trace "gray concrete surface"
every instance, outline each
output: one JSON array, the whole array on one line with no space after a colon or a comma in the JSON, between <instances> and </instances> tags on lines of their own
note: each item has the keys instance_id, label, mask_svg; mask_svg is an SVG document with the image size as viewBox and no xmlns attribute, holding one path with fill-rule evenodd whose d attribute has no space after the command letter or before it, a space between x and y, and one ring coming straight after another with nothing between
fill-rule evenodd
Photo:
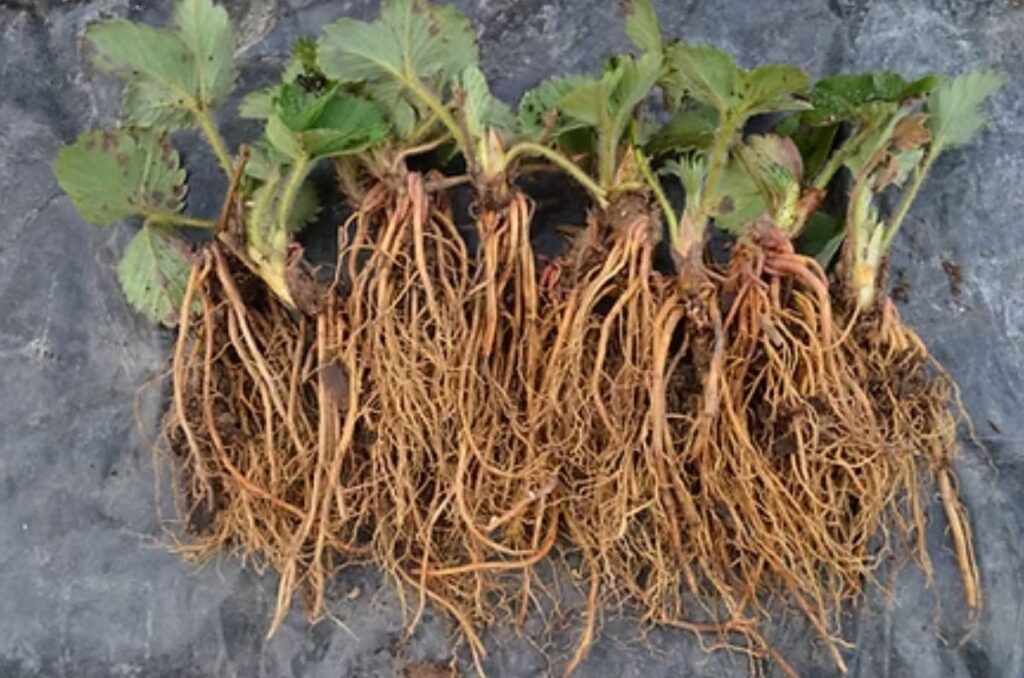
<instances>
[{"instance_id":1,"label":"gray concrete surface","mask_svg":"<svg viewBox=\"0 0 1024 678\"><path fill-rule=\"evenodd\" d=\"M446 659L451 629L433 614L407 643L393 594L372 571L348 572L337 581L331 609L350 631L328 621L310 630L297 612L271 641L264 638L276 583L228 558L197 570L163 548L152 460L133 413L152 431L160 413L161 389L138 387L162 373L170 337L128 311L112 270L132 226L98 229L84 225L58 190L48 167L59 146L84 129L114 122L118 105L115 83L95 75L79 56L75 40L86 23L104 14L162 21L170 2L8 0L0 3L0 677L322 677L395 675L408 661ZM872 67L890 67L910 74L991 65L1008 71L1011 83L996 97L993 127L974 146L943 158L898 241L896 262L911 290L903 312L957 379L988 453L967 447L959 468L979 550L987 606L974 634L958 647L963 615L957 579L938 512L932 522L936 579L929 589L915 567L902 572L891 600L875 594L847 617L848 631L859 647L847 653L852 675L863 676L1024 676L1024 533L1024 223L1024 10L1009 0L673 0L656 1L669 33L726 47L748 65L764 58L798 63L817 73ZM624 45L611 0L461 0L482 33L484 66L502 96L513 98L553 71L594 69L600 58ZM657 630L642 638L631 623L611 616L579 676L738 675L748 670L743 659L719 653L708 657L690 635ZM242 29L242 85L251 86L270 78L290 41L343 14L370 16L376 3L321 0L227 0ZM544 676L550 668L530 639L500 628L489 635L489 672L496 676ZM782 619L770 635L805 676L828 676L834 671L795 613ZM212 172L192 174L192 210L210 213L222 186ZM940 263L944 257L963 266L963 294L954 299ZM571 629L544 641L550 654L564 657L575 637ZM255 130L234 124L227 133L235 142ZM188 164L202 160L186 141Z\"/></svg>"}]
</instances>

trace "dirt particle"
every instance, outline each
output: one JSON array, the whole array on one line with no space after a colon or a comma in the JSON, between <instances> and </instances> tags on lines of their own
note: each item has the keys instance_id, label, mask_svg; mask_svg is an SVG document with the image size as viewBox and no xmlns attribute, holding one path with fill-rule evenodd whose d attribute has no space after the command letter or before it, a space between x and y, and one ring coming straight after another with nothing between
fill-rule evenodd
<instances>
[{"instance_id":1,"label":"dirt particle","mask_svg":"<svg viewBox=\"0 0 1024 678\"><path fill-rule=\"evenodd\" d=\"M961 297L963 279L961 266L947 258L942 258L942 267L947 277L951 294L955 300L959 301Z\"/></svg>"},{"instance_id":2,"label":"dirt particle","mask_svg":"<svg viewBox=\"0 0 1024 678\"><path fill-rule=\"evenodd\" d=\"M909 302L910 298L910 286L905 277L905 271L902 269L895 269L894 276L895 280L892 288L891 295L892 299L898 303L905 304Z\"/></svg>"},{"instance_id":3,"label":"dirt particle","mask_svg":"<svg viewBox=\"0 0 1024 678\"><path fill-rule=\"evenodd\" d=\"M457 673L454 667L448 662L413 662L403 667L402 674L404 678L457 678Z\"/></svg>"}]
</instances>

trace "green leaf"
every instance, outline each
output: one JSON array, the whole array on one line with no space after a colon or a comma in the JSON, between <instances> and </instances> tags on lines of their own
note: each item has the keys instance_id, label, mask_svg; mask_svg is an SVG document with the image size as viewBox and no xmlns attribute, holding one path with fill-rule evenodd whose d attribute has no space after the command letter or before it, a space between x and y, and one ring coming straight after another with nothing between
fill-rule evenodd
<instances>
[{"instance_id":1,"label":"green leaf","mask_svg":"<svg viewBox=\"0 0 1024 678\"><path fill-rule=\"evenodd\" d=\"M676 99L686 95L717 110L722 117L728 114L740 121L757 114L806 108L808 104L793 97L807 90L809 76L797 67L769 64L747 71L740 69L730 55L714 46L674 43L667 48L666 59L668 67L663 83L668 93Z\"/></svg>"},{"instance_id":2,"label":"green leaf","mask_svg":"<svg viewBox=\"0 0 1024 678\"><path fill-rule=\"evenodd\" d=\"M318 61L318 47L314 38L304 37L295 41L291 47L291 55L285 66L283 77L283 82L292 82L302 76L316 75L320 73Z\"/></svg>"},{"instance_id":3,"label":"green leaf","mask_svg":"<svg viewBox=\"0 0 1024 678\"><path fill-rule=\"evenodd\" d=\"M648 53L636 60L627 55L611 59L601 79L584 78L558 101L558 107L564 114L592 127L596 135L597 145L598 175L600 183L608 187L615 181L616 165L620 144L637 105L646 98L654 86L661 72L662 59L659 53Z\"/></svg>"},{"instance_id":4,"label":"green leaf","mask_svg":"<svg viewBox=\"0 0 1024 678\"><path fill-rule=\"evenodd\" d=\"M746 117L764 113L810 108L809 104L793 97L805 92L809 84L808 75L801 69L791 66L768 64L743 73L738 91L733 96L733 106L742 109Z\"/></svg>"},{"instance_id":5,"label":"green leaf","mask_svg":"<svg viewBox=\"0 0 1024 678\"><path fill-rule=\"evenodd\" d=\"M822 267L827 269L838 251L845 237L845 230L842 220L823 211L818 210L810 217L803 231L796 241L796 246L799 252L815 258Z\"/></svg>"},{"instance_id":6,"label":"green leaf","mask_svg":"<svg viewBox=\"0 0 1024 678\"><path fill-rule=\"evenodd\" d=\"M373 103L357 97L335 95L330 98L320 113L310 124L310 128L302 131L299 136L302 144L312 158L319 158L360 152L376 144L386 136L388 128L381 112Z\"/></svg>"},{"instance_id":7,"label":"green leaf","mask_svg":"<svg viewBox=\"0 0 1024 678\"><path fill-rule=\"evenodd\" d=\"M87 27L83 48L98 69L122 78L126 83L124 106L127 120L135 126L173 129L188 126L196 112L214 108L226 99L235 82L236 72L233 60L234 38L230 22L223 8L214 6L209 0L181 0L175 8L174 31L121 20L100 21Z\"/></svg>"},{"instance_id":8,"label":"green leaf","mask_svg":"<svg viewBox=\"0 0 1024 678\"><path fill-rule=\"evenodd\" d=\"M643 52L660 52L662 48L662 35L659 21L650 0L623 0L622 5L625 17L625 32L636 47Z\"/></svg>"},{"instance_id":9,"label":"green leaf","mask_svg":"<svg viewBox=\"0 0 1024 678\"><path fill-rule=\"evenodd\" d=\"M462 75L460 85L465 100L463 107L464 121L468 132L473 139L482 139L488 129L507 131L514 127L515 120L507 104L492 95L485 77L480 68L474 65L467 68Z\"/></svg>"},{"instance_id":10,"label":"green leaf","mask_svg":"<svg viewBox=\"0 0 1024 678\"><path fill-rule=\"evenodd\" d=\"M442 104L444 88L468 67L479 62L475 36L467 18L452 7L429 5L422 0L384 0L379 21L366 22L348 18L341 19L326 28L318 49L320 67L326 76L341 83L365 83L367 93L382 104L400 131L410 129L409 104L420 119L427 113L422 109L437 109ZM408 103L403 109L398 104L403 98Z\"/></svg>"},{"instance_id":11,"label":"green leaf","mask_svg":"<svg viewBox=\"0 0 1024 678\"><path fill-rule=\"evenodd\" d=\"M659 174L673 176L679 180L685 190L687 207L695 206L701 202L704 178L706 171L706 160L702 154L694 154L690 156L685 156L677 160L670 160L659 170Z\"/></svg>"},{"instance_id":12,"label":"green leaf","mask_svg":"<svg viewBox=\"0 0 1024 678\"><path fill-rule=\"evenodd\" d=\"M718 48L706 45L692 45L680 42L669 45L666 50L666 59L668 71L665 77L665 86L670 95L677 99L688 94L698 101L713 107L721 113L730 108L733 94L740 76L740 71L731 56Z\"/></svg>"},{"instance_id":13,"label":"green leaf","mask_svg":"<svg viewBox=\"0 0 1024 678\"><path fill-rule=\"evenodd\" d=\"M275 115L268 120L265 131L267 139L276 151L293 160L305 157L307 152L297 134L286 126L280 117Z\"/></svg>"},{"instance_id":14,"label":"green leaf","mask_svg":"<svg viewBox=\"0 0 1024 678\"><path fill-rule=\"evenodd\" d=\"M288 128L294 131L300 131L312 128L316 119L321 115L328 104L335 96L333 91L322 93L312 93L296 83L286 83L279 88L278 94L274 101L274 112Z\"/></svg>"},{"instance_id":15,"label":"green leaf","mask_svg":"<svg viewBox=\"0 0 1024 678\"><path fill-rule=\"evenodd\" d=\"M769 207L761 188L744 165L733 157L724 168L717 188L716 203L712 207L712 213L717 227L733 235L740 235L749 224L768 211Z\"/></svg>"},{"instance_id":16,"label":"green leaf","mask_svg":"<svg viewBox=\"0 0 1024 678\"><path fill-rule=\"evenodd\" d=\"M120 20L109 20L90 25L85 32L84 48L94 65L102 71L118 76L127 82L125 106L125 115L131 123L141 126L149 126L156 120L175 122L177 126L183 126L190 118L190 107L196 104L197 79L194 64L194 56L180 37L171 31Z\"/></svg>"},{"instance_id":17,"label":"green leaf","mask_svg":"<svg viewBox=\"0 0 1024 678\"><path fill-rule=\"evenodd\" d=\"M671 152L685 152L693 150L706 150L713 142L717 125L717 115L714 109L706 105L698 104L676 114L654 134L645 147L646 152L653 155Z\"/></svg>"},{"instance_id":18,"label":"green leaf","mask_svg":"<svg viewBox=\"0 0 1024 678\"><path fill-rule=\"evenodd\" d=\"M933 142L937 148L951 148L967 144L987 123L987 118L980 108L984 101L1005 83L1006 79L1005 75L991 70L980 70L958 76L943 83L933 91L928 98L926 106L929 117L929 124L933 137Z\"/></svg>"},{"instance_id":19,"label":"green leaf","mask_svg":"<svg viewBox=\"0 0 1024 678\"><path fill-rule=\"evenodd\" d=\"M108 225L134 214L175 213L181 210L186 189L185 172L181 167L178 154L166 136L143 130L94 131L79 137L75 143L62 149L58 155L54 168L59 185L70 197L84 219L98 225Z\"/></svg>"},{"instance_id":20,"label":"green leaf","mask_svg":"<svg viewBox=\"0 0 1024 678\"><path fill-rule=\"evenodd\" d=\"M266 133L268 139L275 149L290 158L319 158L359 152L382 140L387 135L387 125L379 109L373 103L357 97L329 92L319 95L308 93L299 86L292 84L282 86L280 95L274 102L274 114L268 121Z\"/></svg>"},{"instance_id":21,"label":"green leaf","mask_svg":"<svg viewBox=\"0 0 1024 678\"><path fill-rule=\"evenodd\" d=\"M546 133L556 140L569 132L587 127L584 121L565 115L559 108L558 104L565 95L582 85L587 79L576 75L553 77L543 82L536 88L527 92L520 101L518 115L520 128L525 135L532 139L541 139ZM549 130L548 122L554 123Z\"/></svg>"},{"instance_id":22,"label":"green leaf","mask_svg":"<svg viewBox=\"0 0 1024 678\"><path fill-rule=\"evenodd\" d=\"M315 186L311 181L306 181L300 189L293 204L287 225L290 232L296 233L315 221L319 215L322 209Z\"/></svg>"},{"instance_id":23,"label":"green leaf","mask_svg":"<svg viewBox=\"0 0 1024 678\"><path fill-rule=\"evenodd\" d=\"M125 296L130 305L153 321L170 327L177 324L191 265L188 256L188 246L181 238L168 228L147 224L133 237L117 267L117 276Z\"/></svg>"},{"instance_id":24,"label":"green leaf","mask_svg":"<svg viewBox=\"0 0 1024 678\"><path fill-rule=\"evenodd\" d=\"M280 91L280 86L274 86L259 90L256 90L245 95L239 105L238 112L239 117L246 119L267 120L273 115L274 101L279 95Z\"/></svg>"},{"instance_id":25,"label":"green leaf","mask_svg":"<svg viewBox=\"0 0 1024 678\"><path fill-rule=\"evenodd\" d=\"M926 76L912 82L907 81L901 76L891 71L878 70L857 74L841 74L819 80L811 90L809 96L813 109L804 115L804 123L815 125L829 124L853 118L860 119L864 117L861 107L871 102L899 103L906 99L926 94L938 84L938 79L933 76Z\"/></svg>"},{"instance_id":26,"label":"green leaf","mask_svg":"<svg viewBox=\"0 0 1024 678\"><path fill-rule=\"evenodd\" d=\"M228 96L234 85L237 74L233 58L235 43L234 33L226 10L221 6L216 6L209 0L179 0L174 12L174 23L182 40L188 47L193 57L197 88L195 97L203 109L217 108Z\"/></svg>"}]
</instances>

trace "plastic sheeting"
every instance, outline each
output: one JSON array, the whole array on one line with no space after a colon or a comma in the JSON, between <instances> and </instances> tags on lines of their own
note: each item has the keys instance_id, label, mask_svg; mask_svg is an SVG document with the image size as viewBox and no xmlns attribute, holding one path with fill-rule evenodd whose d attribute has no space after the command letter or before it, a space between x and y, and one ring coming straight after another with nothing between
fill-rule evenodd
<instances>
[{"instance_id":1,"label":"plastic sheeting","mask_svg":"<svg viewBox=\"0 0 1024 678\"><path fill-rule=\"evenodd\" d=\"M317 677L396 675L410 662L447 659L451 627L430 611L413 637L405 641L394 593L372 570L348 571L336 580L330 608L345 627L329 621L310 629L296 609L273 640L265 639L276 583L227 558L196 570L166 549L157 502L152 457L136 420L152 435L164 397L159 386L138 390L163 372L170 334L152 327L126 307L112 269L133 225L101 229L84 224L59 191L48 168L59 147L86 129L116 121L118 87L92 71L77 52L77 39L85 23L107 14L162 22L170 2L8 0L0 4L0 676ZM939 510L930 523L935 578L930 588L915 566L901 572L890 599L875 591L845 618L848 636L858 647L845 653L854 676L1024 676L1024 557L1021 544L1024 513L1024 227L1024 11L1008 0L722 0L657 2L667 33L723 46L748 66L764 60L798 63L817 74L885 66L911 75L991 65L1009 72L1010 83L994 100L994 124L975 144L942 158L897 242L894 268L911 293L902 311L955 377L987 452L967 444L958 467L977 542L985 595L984 614L966 641L959 583ZM483 38L483 62L499 93L510 100L553 71L591 71L611 52L624 46L614 3L585 0L470 0L457 3L474 18ZM744 658L722 653L707 655L688 634L654 629L645 637L627 620L610 615L579 676L733 675L747 671ZM270 79L291 41L343 14L367 17L375 12L375 1L228 0L229 9L240 26L243 89ZM576 635L570 622L566 631L545 639L500 628L488 633L488 672L496 676L543 676L570 652ZM768 635L804 675L832 675L835 671L797 613L784 614ZM192 172L191 211L213 214L222 182L209 170ZM944 259L962 267L962 290L955 296L941 264ZM186 138L183 143L190 166L213 166ZM257 132L237 122L226 129L233 142ZM538 645L557 660L549 666Z\"/></svg>"}]
</instances>

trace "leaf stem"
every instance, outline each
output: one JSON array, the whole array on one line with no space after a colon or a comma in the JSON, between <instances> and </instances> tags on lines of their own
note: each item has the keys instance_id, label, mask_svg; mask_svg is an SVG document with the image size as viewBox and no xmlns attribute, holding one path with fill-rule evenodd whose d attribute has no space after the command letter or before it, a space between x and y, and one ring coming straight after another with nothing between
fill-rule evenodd
<instances>
[{"instance_id":1,"label":"leaf stem","mask_svg":"<svg viewBox=\"0 0 1024 678\"><path fill-rule=\"evenodd\" d=\"M194 107L192 112L198 126L203 133L223 170L228 177L232 177L233 163L225 142L208 111L198 107Z\"/></svg>"},{"instance_id":2,"label":"leaf stem","mask_svg":"<svg viewBox=\"0 0 1024 678\"><path fill-rule=\"evenodd\" d=\"M293 205L297 195L311 167L311 159L307 156L303 155L296 158L283 192L278 207L278 225L282 232L288 232L288 220L291 215Z\"/></svg>"},{"instance_id":3,"label":"leaf stem","mask_svg":"<svg viewBox=\"0 0 1024 678\"><path fill-rule=\"evenodd\" d=\"M510 164L516 158L523 155L539 156L548 160L568 174L590 193L602 208L607 205L607 192L600 186L580 168L559 152L545 146L531 142L519 142L509 149L505 157L506 164Z\"/></svg>"},{"instance_id":4,"label":"leaf stem","mask_svg":"<svg viewBox=\"0 0 1024 678\"><path fill-rule=\"evenodd\" d=\"M441 100L423 84L417 76L407 77L407 83L414 95L429 108L449 131L468 160L472 158L472 150L462 128L457 122L454 117Z\"/></svg>"},{"instance_id":5,"label":"leaf stem","mask_svg":"<svg viewBox=\"0 0 1024 678\"><path fill-rule=\"evenodd\" d=\"M903 192L896 209L886 225L882 238L882 250L886 250L904 220L928 173L942 149L939 145L933 144L921 162L915 169L909 185Z\"/></svg>"},{"instance_id":6,"label":"leaf stem","mask_svg":"<svg viewBox=\"0 0 1024 678\"><path fill-rule=\"evenodd\" d=\"M155 225L170 225L208 229L215 229L217 225L217 220L202 219L194 218L175 213L167 212L153 212L145 214L144 223Z\"/></svg>"},{"instance_id":7,"label":"leaf stem","mask_svg":"<svg viewBox=\"0 0 1024 678\"><path fill-rule=\"evenodd\" d=\"M706 228L707 223L712 211L712 205L717 199L718 185L728 159L729 151L739 123L726 114L722 114L722 125L710 151L708 168L705 178L696 217L693 221L694 225L702 231Z\"/></svg>"},{"instance_id":8,"label":"leaf stem","mask_svg":"<svg viewBox=\"0 0 1024 678\"><path fill-rule=\"evenodd\" d=\"M815 178L813 187L820 190L825 190L837 172L842 168L846 161L864 139L875 127L871 125L864 125L836 150Z\"/></svg>"},{"instance_id":9,"label":"leaf stem","mask_svg":"<svg viewBox=\"0 0 1024 678\"><path fill-rule=\"evenodd\" d=\"M673 249L677 248L680 240L679 225L679 220L660 182L652 171L648 159L639 151L636 156L638 166L649 188L654 195L666 219L670 242Z\"/></svg>"}]
</instances>

